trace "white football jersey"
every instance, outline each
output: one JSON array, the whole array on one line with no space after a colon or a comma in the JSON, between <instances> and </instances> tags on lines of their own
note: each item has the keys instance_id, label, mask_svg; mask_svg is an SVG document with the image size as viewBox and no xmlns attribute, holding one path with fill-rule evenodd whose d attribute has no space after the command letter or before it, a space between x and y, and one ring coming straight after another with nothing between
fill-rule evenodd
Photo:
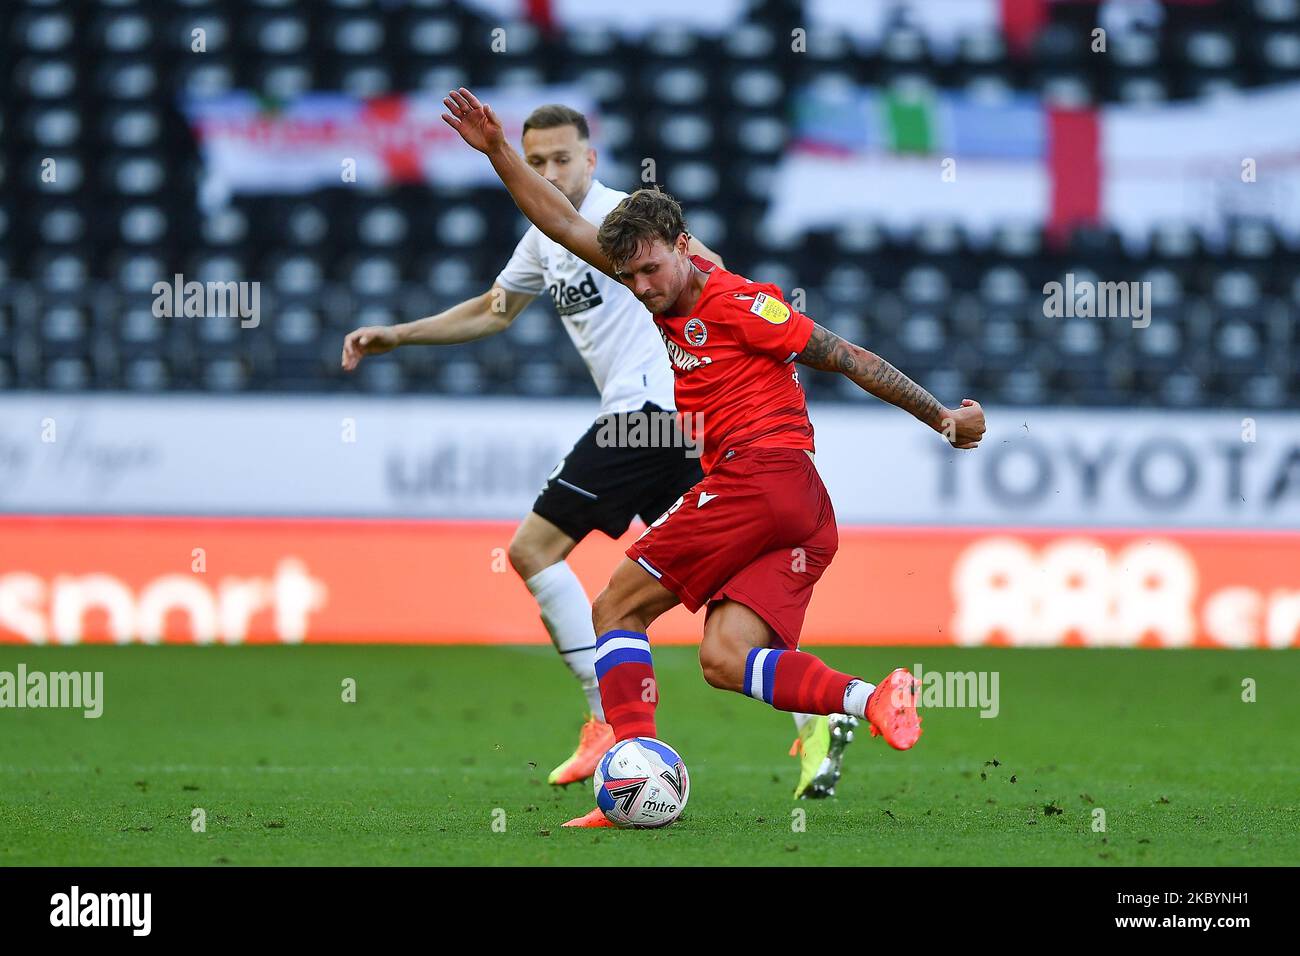
<instances>
[{"instance_id":1,"label":"white football jersey","mask_svg":"<svg viewBox=\"0 0 1300 956\"><path fill-rule=\"evenodd\" d=\"M674 409L674 380L664 345L651 315L627 288L544 235L536 226L530 226L496 281L507 290L536 295L548 292L570 337L587 366L601 396L601 414L639 410L648 400L665 409ZM611 189L594 179L578 212L596 226L628 193Z\"/></svg>"}]
</instances>

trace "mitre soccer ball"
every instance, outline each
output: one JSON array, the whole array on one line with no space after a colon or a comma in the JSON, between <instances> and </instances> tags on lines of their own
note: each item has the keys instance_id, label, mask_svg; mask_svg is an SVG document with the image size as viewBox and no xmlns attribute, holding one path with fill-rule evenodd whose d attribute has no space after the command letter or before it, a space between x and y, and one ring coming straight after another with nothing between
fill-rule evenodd
<instances>
[{"instance_id":1,"label":"mitre soccer ball","mask_svg":"<svg viewBox=\"0 0 1300 956\"><path fill-rule=\"evenodd\" d=\"M656 828L669 825L681 815L689 797L689 780L686 768L680 756L673 748L655 738L637 737L618 742L601 759L594 773L594 787L597 804L608 820L619 827Z\"/></svg>"}]
</instances>

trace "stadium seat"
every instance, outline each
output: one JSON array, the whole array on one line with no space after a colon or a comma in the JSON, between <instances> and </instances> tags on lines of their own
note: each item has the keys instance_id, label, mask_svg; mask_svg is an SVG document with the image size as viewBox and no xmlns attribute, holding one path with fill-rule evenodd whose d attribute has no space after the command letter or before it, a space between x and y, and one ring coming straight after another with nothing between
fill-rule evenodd
<instances>
[{"instance_id":1,"label":"stadium seat","mask_svg":"<svg viewBox=\"0 0 1300 956\"><path fill-rule=\"evenodd\" d=\"M341 334L366 321L391 323L432 313L488 289L523 229L518 212L499 188L325 189L303 195L237 196L224 206L199 202L203 164L180 111L185 98L249 89L284 101L314 89L368 96L419 89L434 93L465 83L519 88L572 82L597 101L601 178L624 189L638 183L643 157L655 158L657 179L685 204L692 229L741 273L804 294L805 309L843 334L893 350L923 382L988 386L1002 401L1251 403L1270 408L1300 401L1294 355L1300 282L1291 275L1294 239L1245 216L1220 235L1174 221L1153 230L1145 247L1104 228L1076 228L1063 249L1035 223L1002 221L975 235L940 217L902 229L866 219L790 240L767 224L777 165L790 144L796 97L807 87L853 89L863 81L919 90L963 89L976 100L1034 91L1056 106L1173 101L1300 79L1300 2L1289 0L1165 4L1155 19L1087 3L1050 3L1046 23L1023 51L987 28L956 33L947 45L908 23L889 23L874 37L809 23L805 54L786 53L799 4L755 3L743 25L713 38L665 23L650 41L598 24L551 32L465 4L282 0L178 4L46 2L12 5L0 50L11 79L0 99L0 388L414 391L592 396L591 383L544 297L489 347L403 351L400 360L367 363L362 377L336 371ZM276 321L232 338L228 320L174 322L151 315L152 285L177 273L199 281L257 280ZM1042 315L1042 285L1069 269L1098 278L1130 276L1151 282L1156 321L1133 330L1121 320L1053 319ZM858 398L811 376L809 393L826 400ZM1105 58L1090 52L1090 30L1104 20L1110 37ZM488 47L495 18L506 23L504 51ZM189 56L195 26L204 30L204 55ZM58 166L54 182L39 179L45 157Z\"/></svg>"}]
</instances>

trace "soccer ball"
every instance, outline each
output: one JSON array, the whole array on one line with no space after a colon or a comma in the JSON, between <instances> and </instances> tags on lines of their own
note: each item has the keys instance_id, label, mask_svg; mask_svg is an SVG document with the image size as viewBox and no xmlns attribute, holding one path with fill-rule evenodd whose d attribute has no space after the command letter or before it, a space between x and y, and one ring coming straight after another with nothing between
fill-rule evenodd
<instances>
[{"instance_id":1,"label":"soccer ball","mask_svg":"<svg viewBox=\"0 0 1300 956\"><path fill-rule=\"evenodd\" d=\"M594 773L594 787L597 804L609 821L620 827L657 828L672 824L681 814L689 797L689 780L686 768L680 756L673 748L655 738L637 737L618 742L602 757Z\"/></svg>"}]
</instances>

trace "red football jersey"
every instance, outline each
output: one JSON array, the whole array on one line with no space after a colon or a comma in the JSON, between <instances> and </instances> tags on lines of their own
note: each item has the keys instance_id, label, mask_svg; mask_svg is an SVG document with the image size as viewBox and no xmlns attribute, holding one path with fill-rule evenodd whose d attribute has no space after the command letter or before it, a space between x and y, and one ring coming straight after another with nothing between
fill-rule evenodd
<instances>
[{"instance_id":1,"label":"red football jersey","mask_svg":"<svg viewBox=\"0 0 1300 956\"><path fill-rule=\"evenodd\" d=\"M703 427L702 469L708 473L726 451L746 445L814 450L813 431L793 360L807 345L815 325L812 320L790 308L775 285L753 282L694 255L691 261L709 276L689 316L657 315L653 317L667 346L675 378L675 400L685 428ZM699 442L698 431L691 436Z\"/></svg>"}]
</instances>

